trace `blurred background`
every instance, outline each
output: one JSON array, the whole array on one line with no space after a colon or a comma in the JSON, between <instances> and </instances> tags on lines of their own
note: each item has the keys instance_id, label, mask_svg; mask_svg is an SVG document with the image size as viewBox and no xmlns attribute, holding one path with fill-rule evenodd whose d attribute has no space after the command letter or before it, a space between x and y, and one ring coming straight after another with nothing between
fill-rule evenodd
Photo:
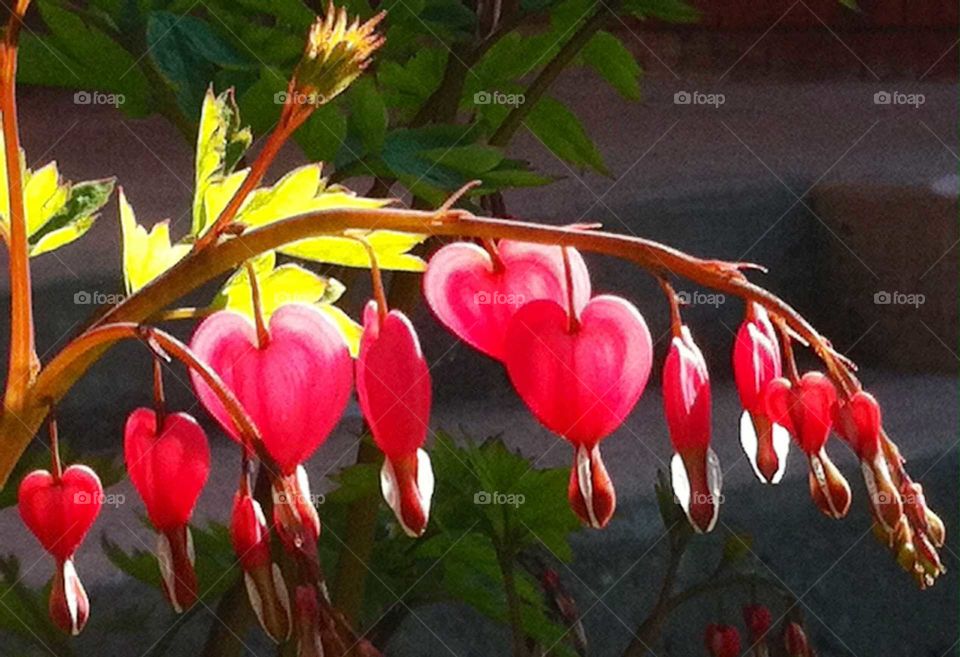
<instances>
[{"instance_id":1,"label":"blurred background","mask_svg":"<svg viewBox=\"0 0 960 657\"><path fill-rule=\"evenodd\" d=\"M830 450L854 486L854 511L841 523L823 518L808 499L805 463L796 453L779 487L758 485L737 443L739 404L730 377L730 349L744 309L738 301L678 282L689 307L685 317L708 359L715 388L714 443L724 468L725 494L720 533L750 534L752 555L795 597L819 655L942 657L957 651L957 470L958 274L957 5L940 0L694 2L692 6L661 0L527 0L476 4L454 0L399 0L385 4L388 45L358 87L316 113L275 165L270 182L305 161L324 160L331 178L363 194L399 197L404 203L433 208L468 179L483 179L485 196L468 201L474 209L554 224L601 222L605 229L655 239L704 257L757 263L770 269L750 276L789 302L862 368L861 379L883 404L885 423L948 529L944 578L922 593L872 537L856 459L836 442ZM272 125L310 18L321 6L296 0L165 2L35 0L22 50L20 112L27 165L34 169L53 159L70 181L116 176L142 224L169 219L176 238L189 230L196 122L206 86L235 87L241 115L261 138ZM603 445L620 498L617 516L607 530L573 536L573 561L556 567L580 612L591 656L623 655L655 598L666 562L652 484L671 456L655 380L626 425ZM517 402L501 366L455 341L419 303L413 317L433 369L436 427L478 438L496 434L540 466L566 466L572 456ZM143 654L152 642L171 654L194 654L220 621L212 604L181 624L169 614L159 593L119 572L92 539L77 561L94 604L94 617L75 654ZM116 202L112 200L84 239L34 261L38 346L43 360L84 327L98 299L124 293ZM150 400L148 357L136 346L121 346L93 368L61 408L61 432L77 452L116 456L126 410ZM390 655L508 655L508 631L470 606L430 604L402 619L388 646ZM653 278L623 263L587 255L595 291L623 294L645 313L661 360L667 347L668 312ZM667 622L656 655L702 655L704 624L724 618L734 623L749 592L741 589L678 609ZM48 576L48 562L9 507L0 514L3 550L19 557L24 584L41 587ZM218 433L214 473L201 501L199 517L223 520L235 481L236 454ZM312 461L315 484L354 460L360 413L353 407L343 425ZM127 548L151 549L135 502L105 511L93 532ZM0 654L59 654L69 648L32 643L21 618L0 612L17 652L0 642ZM348 285L342 306L355 317L369 290L365 272L314 266ZM705 539L681 576L692 580L710 568L721 536ZM417 277L399 274L393 292L402 303L415 304ZM169 378L171 404L194 406L189 387ZM253 634L231 654L273 654ZM366 16L377 7L354 1L349 8ZM136 498L125 479L110 489ZM207 302L216 285L185 302Z\"/></svg>"}]
</instances>

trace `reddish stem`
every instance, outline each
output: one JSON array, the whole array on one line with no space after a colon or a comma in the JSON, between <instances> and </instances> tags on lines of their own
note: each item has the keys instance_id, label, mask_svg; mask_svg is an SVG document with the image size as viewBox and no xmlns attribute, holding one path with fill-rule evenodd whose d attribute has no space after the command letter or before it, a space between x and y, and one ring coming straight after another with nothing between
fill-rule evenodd
<instances>
[{"instance_id":1,"label":"reddish stem","mask_svg":"<svg viewBox=\"0 0 960 657\"><path fill-rule=\"evenodd\" d=\"M269 331L265 321L260 291L255 270L248 260L245 266L251 289L253 312L257 338L257 348L262 350L267 347L270 341Z\"/></svg>"},{"instance_id":2,"label":"reddish stem","mask_svg":"<svg viewBox=\"0 0 960 657\"><path fill-rule=\"evenodd\" d=\"M160 435L165 421L166 409L162 370L162 361L159 355L154 354L153 363L153 399L155 416L156 430L157 434Z\"/></svg>"},{"instance_id":3,"label":"reddish stem","mask_svg":"<svg viewBox=\"0 0 960 657\"><path fill-rule=\"evenodd\" d=\"M498 249L494 240L488 238L481 240L481 244L488 254L490 256L493 267L493 273L497 274L501 273L505 270L505 266L499 253Z\"/></svg>"},{"instance_id":4,"label":"reddish stem","mask_svg":"<svg viewBox=\"0 0 960 657\"><path fill-rule=\"evenodd\" d=\"M51 457L52 475L55 482L60 483L62 476L62 464L59 447L59 441L58 426L55 411L51 406L49 417L49 434Z\"/></svg>"},{"instance_id":5,"label":"reddish stem","mask_svg":"<svg viewBox=\"0 0 960 657\"><path fill-rule=\"evenodd\" d=\"M680 301L676 294L672 285L664 277L658 277L658 281L660 286L668 300L670 308L671 328L671 332L674 337L681 337L683 324L680 312Z\"/></svg>"},{"instance_id":6,"label":"reddish stem","mask_svg":"<svg viewBox=\"0 0 960 657\"><path fill-rule=\"evenodd\" d=\"M348 237L361 244L366 251L369 259L370 265L372 292L378 308L378 319L381 327L389 312L386 294L376 253L372 246L367 240L362 237L354 235L348 235Z\"/></svg>"},{"instance_id":7,"label":"reddish stem","mask_svg":"<svg viewBox=\"0 0 960 657\"><path fill-rule=\"evenodd\" d=\"M573 279L572 268L568 251L568 247L562 246L561 249L564 268L566 295L568 319L568 332L573 333L577 331L580 325L576 310L574 299L574 283Z\"/></svg>"}]
</instances>

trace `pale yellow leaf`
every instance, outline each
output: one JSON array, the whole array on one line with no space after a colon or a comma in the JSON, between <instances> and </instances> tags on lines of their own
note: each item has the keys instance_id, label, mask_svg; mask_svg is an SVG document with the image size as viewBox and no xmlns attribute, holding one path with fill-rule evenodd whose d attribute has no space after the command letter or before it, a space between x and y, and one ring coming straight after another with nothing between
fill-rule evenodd
<instances>
[{"instance_id":1,"label":"pale yellow leaf","mask_svg":"<svg viewBox=\"0 0 960 657\"><path fill-rule=\"evenodd\" d=\"M168 220L159 222L153 226L149 232L137 222L133 211L121 188L118 201L123 240L123 266L126 291L130 295L148 284L173 266L189 252L191 247L186 244L171 244Z\"/></svg>"}]
</instances>

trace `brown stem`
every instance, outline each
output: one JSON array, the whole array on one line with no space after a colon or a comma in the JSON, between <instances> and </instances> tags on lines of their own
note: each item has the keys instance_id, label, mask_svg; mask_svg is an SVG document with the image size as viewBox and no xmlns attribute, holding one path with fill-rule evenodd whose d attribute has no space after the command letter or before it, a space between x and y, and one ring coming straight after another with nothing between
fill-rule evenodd
<instances>
[{"instance_id":1,"label":"brown stem","mask_svg":"<svg viewBox=\"0 0 960 657\"><path fill-rule=\"evenodd\" d=\"M674 337L680 337L682 334L682 318L680 312L680 301L671 284L664 277L658 277L660 286L668 300L670 309L671 327L671 332Z\"/></svg>"},{"instance_id":2,"label":"brown stem","mask_svg":"<svg viewBox=\"0 0 960 657\"><path fill-rule=\"evenodd\" d=\"M567 305L567 329L569 333L574 334L579 328L580 324L574 300L574 283L568 247L561 247L563 267L564 267L566 301Z\"/></svg>"},{"instance_id":3,"label":"brown stem","mask_svg":"<svg viewBox=\"0 0 960 657\"><path fill-rule=\"evenodd\" d=\"M289 99L293 97L293 93L288 93L288 101L284 106L279 122L269 136L240 186L212 225L199 237L194 245L194 252L201 251L215 242L235 218L243 203L260 183L284 144L309 115L311 106L297 104Z\"/></svg>"},{"instance_id":4,"label":"brown stem","mask_svg":"<svg viewBox=\"0 0 960 657\"><path fill-rule=\"evenodd\" d=\"M59 446L59 438L58 427L55 409L51 408L49 418L49 435L50 445L52 474L55 482L59 482L62 476L62 463Z\"/></svg>"},{"instance_id":5,"label":"brown stem","mask_svg":"<svg viewBox=\"0 0 960 657\"><path fill-rule=\"evenodd\" d=\"M246 261L245 266L251 289L252 305L257 338L257 348L262 349L266 348L270 341L270 335L265 321L259 285L257 280L256 273L250 261Z\"/></svg>"},{"instance_id":6,"label":"brown stem","mask_svg":"<svg viewBox=\"0 0 960 657\"><path fill-rule=\"evenodd\" d=\"M372 246L367 240L360 236L354 235L346 235L351 239L361 244L367 253L370 265L371 280L373 296L377 304L378 310L378 318L381 326L385 320L389 311L385 290L379 265L376 253Z\"/></svg>"},{"instance_id":7,"label":"brown stem","mask_svg":"<svg viewBox=\"0 0 960 657\"><path fill-rule=\"evenodd\" d=\"M4 403L9 412L18 413L25 402L35 371L36 359L28 241L15 88L17 64L18 39L23 17L30 0L19 0L11 12L0 48L0 113L2 121L9 205L9 265L11 302L10 357Z\"/></svg>"},{"instance_id":8,"label":"brown stem","mask_svg":"<svg viewBox=\"0 0 960 657\"><path fill-rule=\"evenodd\" d=\"M156 429L158 435L162 434L165 420L166 408L162 371L162 358L155 354L153 360L153 384L154 406Z\"/></svg>"},{"instance_id":9,"label":"brown stem","mask_svg":"<svg viewBox=\"0 0 960 657\"><path fill-rule=\"evenodd\" d=\"M585 231L534 223L474 216L457 209L441 215L435 212L392 208L374 209L338 209L306 214L273 223L191 254L160 277L101 316L92 329L67 344L39 374L31 390L27 405L17 417L4 413L0 433L7 437L0 449L0 484L5 483L10 472L43 418L42 399L59 400L113 341L89 338L91 331L109 322L140 322L158 313L204 283L239 266L251 256L296 241L320 235L339 235L350 229L368 230L383 229L412 233L485 239L506 239L562 246L619 257L658 274L666 271L705 287L760 304L783 321L809 344L831 371L842 370L845 366L828 342L800 314L774 294L748 281L735 263L702 259L653 241L637 237L594 231Z\"/></svg>"}]
</instances>

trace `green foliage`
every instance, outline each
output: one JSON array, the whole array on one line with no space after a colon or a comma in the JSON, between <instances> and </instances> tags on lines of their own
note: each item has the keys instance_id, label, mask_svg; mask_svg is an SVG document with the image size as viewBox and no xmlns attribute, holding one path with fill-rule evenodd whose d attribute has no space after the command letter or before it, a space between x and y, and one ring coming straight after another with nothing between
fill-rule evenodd
<instances>
[{"instance_id":1,"label":"green foliage","mask_svg":"<svg viewBox=\"0 0 960 657\"><path fill-rule=\"evenodd\" d=\"M366 624L375 621L401 597L410 606L449 599L463 601L494 621L507 623L507 605L500 560L509 560L516 565L517 590L522 603L524 631L546 645L553 645L565 631L550 617L536 575L520 567L517 558L530 553L547 559L569 561L572 557L568 539L580 526L566 501L567 469L537 469L528 459L509 449L499 437L476 444L467 439L461 447L448 435L440 431L430 451L437 484L427 536L414 542L401 532L390 512L381 504L371 560L364 614ZM346 531L349 504L359 499L379 495L379 466L361 463L342 470L336 478L337 487L327 495L320 512L327 536L320 543L327 572L334 572Z\"/></svg>"},{"instance_id":2,"label":"green foliage","mask_svg":"<svg viewBox=\"0 0 960 657\"><path fill-rule=\"evenodd\" d=\"M505 159L502 147L490 147L487 140L510 112L530 109L498 103L477 103L476 93L524 95L528 85L597 9L589 0L524 0L501 19L508 26L483 42L474 9L460 0L387 0L376 7L387 11L386 44L376 55L375 74L364 76L338 99L317 109L293 137L310 160L326 162L335 180L373 176L399 184L425 204L435 206L470 180L482 180L473 197L513 188L548 184L552 179L530 170L528 163ZM221 198L239 185L240 174L232 171L236 159L213 157L233 129L238 155L250 144L249 133L240 132L232 99L208 91L232 89L250 125L262 134L276 124L288 80L303 51L306 31L315 14L304 0L213 0L199 4L166 0L146 2L95 0L85 9L56 0L38 0L53 52L46 51L37 38L25 39L21 77L26 82L124 94L123 111L137 117L156 110L183 126L198 125L204 168L198 160L193 235L198 236L214 214L206 204L210 193ZM537 97L519 129L532 131L556 156L571 165L607 174L603 159L577 115L557 100ZM592 68L627 100L639 100L641 70L629 49L609 32L596 32L575 61ZM618 12L680 23L697 19L696 11L680 0L625 0ZM367 18L374 12L368 0L346 1L347 10Z\"/></svg>"}]
</instances>

